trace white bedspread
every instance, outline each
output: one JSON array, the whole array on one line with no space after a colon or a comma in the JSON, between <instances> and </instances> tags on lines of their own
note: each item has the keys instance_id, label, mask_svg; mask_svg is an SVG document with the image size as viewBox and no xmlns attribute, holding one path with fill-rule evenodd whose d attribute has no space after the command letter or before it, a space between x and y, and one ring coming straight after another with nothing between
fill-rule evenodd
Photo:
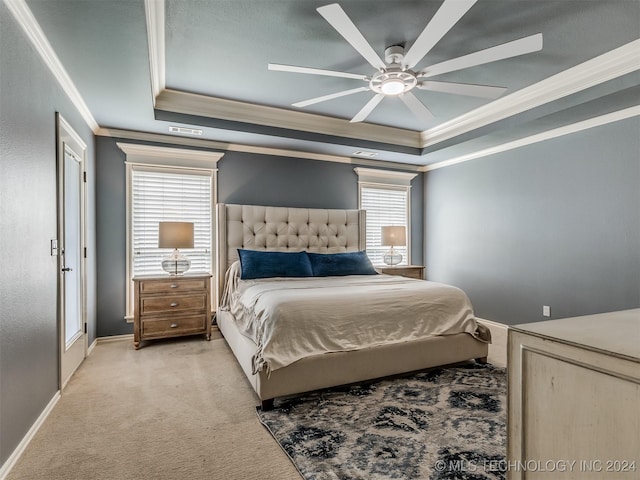
<instances>
[{"instance_id":1,"label":"white bedspread","mask_svg":"<svg viewBox=\"0 0 640 480\"><path fill-rule=\"evenodd\" d=\"M227 283L220 307L233 313L241 332L253 340L258 348L253 360L254 374L264 368L269 372L277 370L305 357L330 352L355 350L383 344L405 342L436 335L447 335L465 332L482 341L488 342L490 337L476 323L470 301L462 290L449 285L388 275L370 275L338 277L276 278L253 280L239 280L239 262L235 262L227 273Z\"/></svg>"}]
</instances>

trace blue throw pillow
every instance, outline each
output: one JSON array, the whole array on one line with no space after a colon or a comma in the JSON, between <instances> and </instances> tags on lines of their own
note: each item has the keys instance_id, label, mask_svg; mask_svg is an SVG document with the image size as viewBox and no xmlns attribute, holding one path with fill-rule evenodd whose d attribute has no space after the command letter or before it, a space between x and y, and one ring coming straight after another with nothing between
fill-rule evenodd
<instances>
[{"instance_id":1,"label":"blue throw pillow","mask_svg":"<svg viewBox=\"0 0 640 480\"><path fill-rule=\"evenodd\" d=\"M378 274L364 251L353 252L330 254L307 253L309 258L314 276L334 276L357 275L373 275Z\"/></svg>"},{"instance_id":2,"label":"blue throw pillow","mask_svg":"<svg viewBox=\"0 0 640 480\"><path fill-rule=\"evenodd\" d=\"M294 253L284 252L260 251L252 250L238 249L241 265L241 279L256 279L274 277L308 277L313 276L310 261L305 252L298 252Z\"/></svg>"}]
</instances>

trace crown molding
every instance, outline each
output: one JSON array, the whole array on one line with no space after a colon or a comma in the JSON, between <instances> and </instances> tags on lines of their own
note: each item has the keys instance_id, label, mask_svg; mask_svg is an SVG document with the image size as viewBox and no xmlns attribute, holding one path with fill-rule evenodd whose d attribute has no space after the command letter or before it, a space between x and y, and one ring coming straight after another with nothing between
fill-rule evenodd
<instances>
[{"instance_id":1,"label":"crown molding","mask_svg":"<svg viewBox=\"0 0 640 480\"><path fill-rule=\"evenodd\" d=\"M410 164L380 160L372 160L335 155L317 153L297 150L257 146L223 142L212 140L200 139L120 129L99 128L95 135L107 137L169 144L221 150L272 156L279 156L339 163L353 164L393 168L398 170L419 172L420 166Z\"/></svg>"},{"instance_id":2,"label":"crown molding","mask_svg":"<svg viewBox=\"0 0 640 480\"><path fill-rule=\"evenodd\" d=\"M291 130L308 132L340 137L357 139L416 148L420 148L420 132L366 123L352 123L348 120L250 103L169 89L164 89L156 99L156 109L165 111L237 122L248 123Z\"/></svg>"},{"instance_id":3,"label":"crown molding","mask_svg":"<svg viewBox=\"0 0 640 480\"><path fill-rule=\"evenodd\" d=\"M94 132L98 130L99 126L61 62L52 47L30 9L24 0L3 0L13 15L17 22L27 35L32 44L73 104L89 127Z\"/></svg>"},{"instance_id":4,"label":"crown molding","mask_svg":"<svg viewBox=\"0 0 640 480\"><path fill-rule=\"evenodd\" d=\"M150 68L153 104L155 104L156 97L165 89L166 75L165 33L165 0L145 0L145 16L146 18Z\"/></svg>"},{"instance_id":5,"label":"crown molding","mask_svg":"<svg viewBox=\"0 0 640 480\"><path fill-rule=\"evenodd\" d=\"M430 129L420 133L422 148L428 147L465 133L523 112L558 99L567 96L640 69L640 40L636 40L601 55L492 102Z\"/></svg>"},{"instance_id":6,"label":"crown molding","mask_svg":"<svg viewBox=\"0 0 640 480\"><path fill-rule=\"evenodd\" d=\"M421 167L420 171L426 172L437 169L461 163L499 153L570 134L592 128L638 116L640 116L640 105L631 107L564 126L553 129L530 136L460 156L444 161Z\"/></svg>"},{"instance_id":7,"label":"crown molding","mask_svg":"<svg viewBox=\"0 0 640 480\"><path fill-rule=\"evenodd\" d=\"M100 128L96 134L100 136L133 140L153 142L213 149L274 156L281 156L306 159L343 163L351 163L351 157L292 150L239 144L203 139L198 139L152 133L118 129Z\"/></svg>"}]
</instances>

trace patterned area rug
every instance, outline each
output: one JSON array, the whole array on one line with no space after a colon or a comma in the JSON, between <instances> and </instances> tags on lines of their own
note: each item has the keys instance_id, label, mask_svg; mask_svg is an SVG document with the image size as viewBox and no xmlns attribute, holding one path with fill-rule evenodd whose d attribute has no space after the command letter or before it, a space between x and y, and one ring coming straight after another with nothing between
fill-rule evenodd
<instances>
[{"instance_id":1,"label":"patterned area rug","mask_svg":"<svg viewBox=\"0 0 640 480\"><path fill-rule=\"evenodd\" d=\"M257 411L260 420L292 460L303 477L308 480L383 480L400 479L449 480L496 480L505 478L506 432L506 370L486 365L471 365L460 367L442 368L405 377L383 380L373 383L335 388L276 401L275 409L267 412Z\"/></svg>"}]
</instances>

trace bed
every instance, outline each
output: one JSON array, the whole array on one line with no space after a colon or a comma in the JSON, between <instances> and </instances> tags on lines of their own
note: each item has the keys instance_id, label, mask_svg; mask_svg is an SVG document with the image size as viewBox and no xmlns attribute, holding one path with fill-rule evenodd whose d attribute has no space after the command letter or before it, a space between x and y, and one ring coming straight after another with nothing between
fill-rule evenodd
<instances>
[{"instance_id":1,"label":"bed","mask_svg":"<svg viewBox=\"0 0 640 480\"><path fill-rule=\"evenodd\" d=\"M387 275L312 276L241 279L239 252L251 259L260 252L294 252L286 258L307 256L316 261L331 258L358 257L365 248L365 212L361 210L339 210L219 204L217 214L217 264L218 294L217 325L259 398L263 409L273 408L274 398L470 360L486 361L490 338L488 330L477 324L466 295L457 288L436 283ZM453 314L454 319L444 319L445 311ZM421 317L421 323L410 321L415 316ZM368 300L361 300L365 294L371 295ZM430 329L424 328L425 317Z\"/></svg>"}]
</instances>

